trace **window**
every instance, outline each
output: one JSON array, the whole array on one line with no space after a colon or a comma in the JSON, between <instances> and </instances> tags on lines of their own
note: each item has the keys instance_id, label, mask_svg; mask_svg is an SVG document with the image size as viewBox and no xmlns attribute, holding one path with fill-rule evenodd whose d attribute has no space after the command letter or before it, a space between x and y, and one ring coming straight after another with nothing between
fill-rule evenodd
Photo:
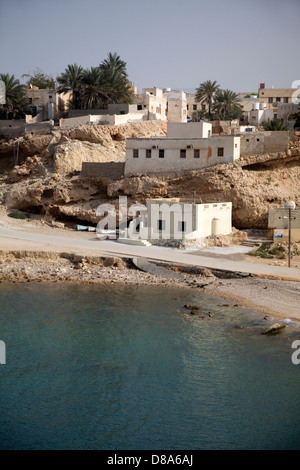
<instances>
[{"instance_id":1,"label":"window","mask_svg":"<svg viewBox=\"0 0 300 470\"><path fill-rule=\"evenodd\" d=\"M288 103L289 102L289 98L288 97L284 97L284 99L283 97L284 103Z\"/></svg>"},{"instance_id":2,"label":"window","mask_svg":"<svg viewBox=\"0 0 300 470\"><path fill-rule=\"evenodd\" d=\"M142 110L142 105L140 104L137 105L137 110Z\"/></svg>"},{"instance_id":3,"label":"window","mask_svg":"<svg viewBox=\"0 0 300 470\"><path fill-rule=\"evenodd\" d=\"M194 158L200 158L200 149L194 149Z\"/></svg>"},{"instance_id":4,"label":"window","mask_svg":"<svg viewBox=\"0 0 300 470\"><path fill-rule=\"evenodd\" d=\"M133 149L133 158L138 158L139 157L139 153L138 149Z\"/></svg>"},{"instance_id":5,"label":"window","mask_svg":"<svg viewBox=\"0 0 300 470\"><path fill-rule=\"evenodd\" d=\"M237 143L235 143L235 148L237 148Z\"/></svg>"},{"instance_id":6,"label":"window","mask_svg":"<svg viewBox=\"0 0 300 470\"><path fill-rule=\"evenodd\" d=\"M187 109L188 110L189 110L189 106L188 103L186 107Z\"/></svg>"},{"instance_id":7,"label":"window","mask_svg":"<svg viewBox=\"0 0 300 470\"><path fill-rule=\"evenodd\" d=\"M281 98L280 97L276 97L276 102L281 102Z\"/></svg>"},{"instance_id":8,"label":"window","mask_svg":"<svg viewBox=\"0 0 300 470\"><path fill-rule=\"evenodd\" d=\"M164 149L159 149L159 158L164 158Z\"/></svg>"},{"instance_id":9,"label":"window","mask_svg":"<svg viewBox=\"0 0 300 470\"><path fill-rule=\"evenodd\" d=\"M268 99L268 103L271 103L269 104L273 103L273 98L269 97Z\"/></svg>"},{"instance_id":10,"label":"window","mask_svg":"<svg viewBox=\"0 0 300 470\"><path fill-rule=\"evenodd\" d=\"M196 111L197 109L197 105L195 104L193 104L193 110Z\"/></svg>"},{"instance_id":11,"label":"window","mask_svg":"<svg viewBox=\"0 0 300 470\"><path fill-rule=\"evenodd\" d=\"M52 95L49 95L49 99L52 99Z\"/></svg>"},{"instance_id":12,"label":"window","mask_svg":"<svg viewBox=\"0 0 300 470\"><path fill-rule=\"evenodd\" d=\"M180 152L180 158L186 158L186 149L181 149Z\"/></svg>"},{"instance_id":13,"label":"window","mask_svg":"<svg viewBox=\"0 0 300 470\"><path fill-rule=\"evenodd\" d=\"M201 107L202 111L205 111L206 109L205 103L204 105L203 103Z\"/></svg>"},{"instance_id":14,"label":"window","mask_svg":"<svg viewBox=\"0 0 300 470\"><path fill-rule=\"evenodd\" d=\"M166 226L166 222L167 221L160 219L158 221L158 230L165 230Z\"/></svg>"},{"instance_id":15,"label":"window","mask_svg":"<svg viewBox=\"0 0 300 470\"><path fill-rule=\"evenodd\" d=\"M222 147L218 147L217 152L218 157L223 157L224 155L224 148Z\"/></svg>"},{"instance_id":16,"label":"window","mask_svg":"<svg viewBox=\"0 0 300 470\"><path fill-rule=\"evenodd\" d=\"M178 224L178 232L186 232L186 222L184 221L179 221Z\"/></svg>"},{"instance_id":17,"label":"window","mask_svg":"<svg viewBox=\"0 0 300 470\"><path fill-rule=\"evenodd\" d=\"M146 149L146 158L151 158L151 149Z\"/></svg>"},{"instance_id":18,"label":"window","mask_svg":"<svg viewBox=\"0 0 300 470\"><path fill-rule=\"evenodd\" d=\"M260 140L259 138L256 139L258 143Z\"/></svg>"}]
</instances>

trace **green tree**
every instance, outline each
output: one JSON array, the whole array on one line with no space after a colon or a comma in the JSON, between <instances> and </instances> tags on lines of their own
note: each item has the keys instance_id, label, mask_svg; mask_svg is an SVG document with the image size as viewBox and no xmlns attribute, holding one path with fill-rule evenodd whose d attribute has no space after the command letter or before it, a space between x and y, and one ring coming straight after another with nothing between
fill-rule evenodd
<instances>
[{"instance_id":1,"label":"green tree","mask_svg":"<svg viewBox=\"0 0 300 470\"><path fill-rule=\"evenodd\" d=\"M99 67L92 67L89 69L84 70L83 75L81 82L79 94L80 103L82 109L97 109L105 107L109 98L107 91L102 81L101 72Z\"/></svg>"},{"instance_id":2,"label":"green tree","mask_svg":"<svg viewBox=\"0 0 300 470\"><path fill-rule=\"evenodd\" d=\"M40 68L35 68L32 74L24 74L23 73L22 78L28 77L26 84L36 86L40 89L55 89L55 82L54 78L50 75L45 74Z\"/></svg>"},{"instance_id":3,"label":"green tree","mask_svg":"<svg viewBox=\"0 0 300 470\"><path fill-rule=\"evenodd\" d=\"M132 94L130 90L131 86L128 79L127 69L127 65L125 61L123 61L117 53L108 53L107 58L103 60L99 67L101 74L101 83L106 92L108 96L107 104L112 103L132 103Z\"/></svg>"},{"instance_id":4,"label":"green tree","mask_svg":"<svg viewBox=\"0 0 300 470\"><path fill-rule=\"evenodd\" d=\"M273 120L268 120L264 125L263 127L265 131L284 131L288 130L288 127L281 121L277 119L271 119Z\"/></svg>"},{"instance_id":5,"label":"green tree","mask_svg":"<svg viewBox=\"0 0 300 470\"><path fill-rule=\"evenodd\" d=\"M242 114L242 109L239 103L240 101L238 94L230 90L226 89L227 90L218 90L215 95L213 107L214 117L221 120L228 120L239 119Z\"/></svg>"},{"instance_id":6,"label":"green tree","mask_svg":"<svg viewBox=\"0 0 300 470\"><path fill-rule=\"evenodd\" d=\"M25 116L25 114L31 114L31 110L29 106L29 99L27 98L25 89L23 85L21 85L18 79L16 79L14 75L4 74L0 74L0 80L4 81L5 87L5 95L6 103L1 105L0 106L0 119L23 119Z\"/></svg>"},{"instance_id":7,"label":"green tree","mask_svg":"<svg viewBox=\"0 0 300 470\"><path fill-rule=\"evenodd\" d=\"M217 93L220 88L216 81L211 82L213 81L207 80L209 81L202 82L196 90L195 100L198 102L208 103L208 110L207 117L212 120L212 108L215 94Z\"/></svg>"},{"instance_id":8,"label":"green tree","mask_svg":"<svg viewBox=\"0 0 300 470\"><path fill-rule=\"evenodd\" d=\"M57 77L57 81L59 85L57 91L61 93L65 93L72 90L72 99L70 104L73 109L81 109L80 95L80 91L84 74L84 69L80 66L76 64L69 64L63 73Z\"/></svg>"}]
</instances>

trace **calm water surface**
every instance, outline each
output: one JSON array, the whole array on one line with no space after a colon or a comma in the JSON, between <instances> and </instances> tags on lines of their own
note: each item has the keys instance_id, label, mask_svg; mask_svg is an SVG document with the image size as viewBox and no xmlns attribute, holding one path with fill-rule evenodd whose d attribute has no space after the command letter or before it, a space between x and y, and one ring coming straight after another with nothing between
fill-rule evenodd
<instances>
[{"instance_id":1,"label":"calm water surface","mask_svg":"<svg viewBox=\"0 0 300 470\"><path fill-rule=\"evenodd\" d=\"M166 288L34 285L1 285L0 286L0 312L1 318L0 339L6 343L8 364L0 366L0 449L187 449L300 449L300 366L291 364L292 341L300 338L300 328L287 327L280 335L266 337L260 333L269 324L254 312L246 309L203 294ZM185 303L202 305L202 312L214 312L216 317L203 319L181 313ZM243 329L235 328L238 323Z\"/></svg>"}]
</instances>

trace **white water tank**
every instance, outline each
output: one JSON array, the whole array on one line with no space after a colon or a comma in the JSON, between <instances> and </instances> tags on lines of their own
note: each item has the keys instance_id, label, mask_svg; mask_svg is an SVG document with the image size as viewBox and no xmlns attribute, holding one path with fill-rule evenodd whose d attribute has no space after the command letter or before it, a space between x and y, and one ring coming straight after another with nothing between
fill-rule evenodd
<instances>
[{"instance_id":1,"label":"white water tank","mask_svg":"<svg viewBox=\"0 0 300 470\"><path fill-rule=\"evenodd\" d=\"M286 203L285 201L284 207L285 209L289 209L294 210L296 206L296 205L294 201L287 201Z\"/></svg>"},{"instance_id":2,"label":"white water tank","mask_svg":"<svg viewBox=\"0 0 300 470\"><path fill-rule=\"evenodd\" d=\"M222 234L222 229L221 224L222 226L221 220L216 218L213 218L212 221L212 235L214 235L214 236Z\"/></svg>"},{"instance_id":3,"label":"white water tank","mask_svg":"<svg viewBox=\"0 0 300 470\"><path fill-rule=\"evenodd\" d=\"M252 104L252 110L259 110L260 103L258 102L256 102Z\"/></svg>"}]
</instances>

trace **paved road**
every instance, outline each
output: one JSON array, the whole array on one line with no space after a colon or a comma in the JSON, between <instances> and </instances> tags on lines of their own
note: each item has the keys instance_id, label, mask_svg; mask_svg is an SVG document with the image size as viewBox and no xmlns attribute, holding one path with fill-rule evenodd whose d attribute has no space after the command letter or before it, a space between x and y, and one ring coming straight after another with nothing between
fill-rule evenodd
<instances>
[{"instance_id":1,"label":"paved road","mask_svg":"<svg viewBox=\"0 0 300 470\"><path fill-rule=\"evenodd\" d=\"M72 250L88 250L97 251L99 255L106 254L127 257L136 257L140 256L148 258L150 260L163 261L187 265L238 272L255 274L263 276L273 276L278 278L294 280L300 281L300 270L293 268L254 264L241 260L236 261L223 258L219 258L190 253L178 249L153 246L147 247L122 244L112 240L99 240L94 233L82 234L82 240L77 231L75 236L66 236L48 235L40 233L32 233L7 229L0 227L0 237L38 243L47 244L46 250L50 251L52 245L55 249Z\"/></svg>"}]
</instances>

